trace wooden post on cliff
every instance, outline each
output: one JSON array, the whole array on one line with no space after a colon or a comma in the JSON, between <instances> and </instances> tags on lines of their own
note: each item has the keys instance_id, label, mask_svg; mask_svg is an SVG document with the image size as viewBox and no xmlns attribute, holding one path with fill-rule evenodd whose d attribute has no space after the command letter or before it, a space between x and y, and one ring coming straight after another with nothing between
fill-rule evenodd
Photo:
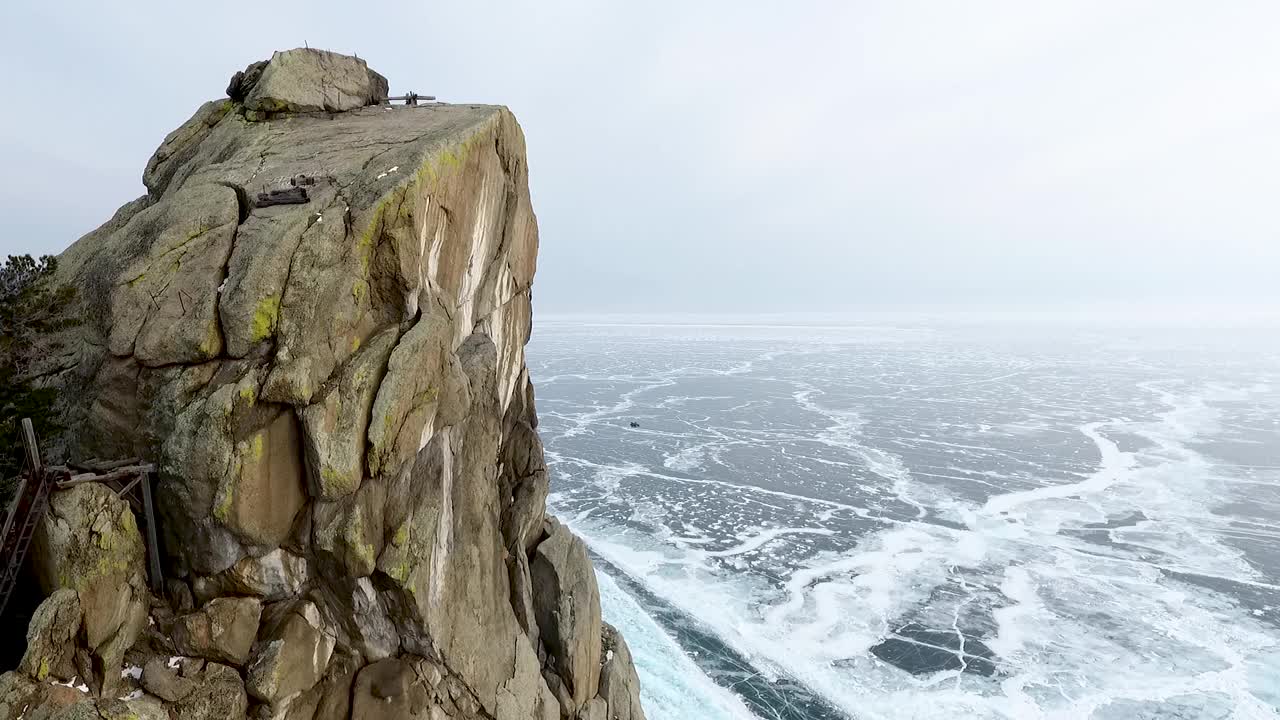
<instances>
[{"instance_id":1,"label":"wooden post on cliff","mask_svg":"<svg viewBox=\"0 0 1280 720\"><path fill-rule=\"evenodd\" d=\"M141 474L141 485L148 540L149 578L152 591L159 594L163 588L157 541L156 525L156 516L153 504L151 488L151 477L149 471Z\"/></svg>"},{"instance_id":2,"label":"wooden post on cliff","mask_svg":"<svg viewBox=\"0 0 1280 720\"><path fill-rule=\"evenodd\" d=\"M28 463L31 470L31 477L38 478L43 475L43 467L31 418L21 418L21 424L22 440Z\"/></svg>"}]
</instances>

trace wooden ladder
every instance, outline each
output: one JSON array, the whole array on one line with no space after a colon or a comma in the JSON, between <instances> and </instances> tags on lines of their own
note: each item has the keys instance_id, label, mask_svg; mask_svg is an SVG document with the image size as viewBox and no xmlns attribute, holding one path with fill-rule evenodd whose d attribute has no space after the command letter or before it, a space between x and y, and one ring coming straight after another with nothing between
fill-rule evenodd
<instances>
[{"instance_id":1,"label":"wooden ladder","mask_svg":"<svg viewBox=\"0 0 1280 720\"><path fill-rule=\"evenodd\" d=\"M29 474L20 479L18 488L6 514L2 537L3 543L0 555L4 562L3 573L0 577L0 614L2 614L18 582L31 541L48 505L48 498L54 482L49 478L41 460L31 420L24 417L21 422L22 439L26 453L26 464Z\"/></svg>"}]
</instances>

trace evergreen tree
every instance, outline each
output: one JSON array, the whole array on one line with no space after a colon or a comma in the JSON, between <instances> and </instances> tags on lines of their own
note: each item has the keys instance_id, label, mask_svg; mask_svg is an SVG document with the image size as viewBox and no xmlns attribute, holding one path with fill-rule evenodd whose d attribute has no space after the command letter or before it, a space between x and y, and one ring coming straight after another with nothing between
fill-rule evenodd
<instances>
[{"instance_id":1,"label":"evergreen tree","mask_svg":"<svg viewBox=\"0 0 1280 720\"><path fill-rule=\"evenodd\" d=\"M0 508L6 507L12 489L12 481L21 471L24 453L20 437L20 420L25 417L31 418L38 438L45 440L54 438L64 429L59 423L54 410L57 389L39 386L31 376L36 347L40 339L73 323L65 311L74 294L74 288L55 287L52 279L57 265L56 257L47 255L34 260L31 255L9 256L0 271L0 451L0 483Z\"/></svg>"}]
</instances>

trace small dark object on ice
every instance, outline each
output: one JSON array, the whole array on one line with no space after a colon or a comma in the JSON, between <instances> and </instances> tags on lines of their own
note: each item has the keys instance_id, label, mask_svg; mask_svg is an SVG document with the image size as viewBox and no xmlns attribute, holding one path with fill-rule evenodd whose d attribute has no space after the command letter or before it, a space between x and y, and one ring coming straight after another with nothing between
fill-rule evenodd
<instances>
[{"instance_id":1,"label":"small dark object on ice","mask_svg":"<svg viewBox=\"0 0 1280 720\"><path fill-rule=\"evenodd\" d=\"M309 198L306 189L302 187L292 187L287 189L275 190L258 194L254 206L260 208L276 205L309 203Z\"/></svg>"},{"instance_id":2,"label":"small dark object on ice","mask_svg":"<svg viewBox=\"0 0 1280 720\"><path fill-rule=\"evenodd\" d=\"M631 421L628 425L632 428L639 428L640 426L639 422Z\"/></svg>"},{"instance_id":3,"label":"small dark object on ice","mask_svg":"<svg viewBox=\"0 0 1280 720\"><path fill-rule=\"evenodd\" d=\"M316 181L314 177L303 174L300 174L290 179L290 184L295 187L302 186L307 186L314 185Z\"/></svg>"}]
</instances>

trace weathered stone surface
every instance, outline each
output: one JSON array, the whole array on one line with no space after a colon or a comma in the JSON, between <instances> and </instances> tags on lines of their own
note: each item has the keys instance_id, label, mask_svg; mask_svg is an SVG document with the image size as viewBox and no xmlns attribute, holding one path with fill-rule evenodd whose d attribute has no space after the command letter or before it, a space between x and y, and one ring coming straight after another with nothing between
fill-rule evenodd
<instances>
[{"instance_id":1,"label":"weathered stone surface","mask_svg":"<svg viewBox=\"0 0 1280 720\"><path fill-rule=\"evenodd\" d=\"M257 633L261 610L261 602L255 598L226 597L211 600L195 612L176 618L171 632L174 643L180 653L202 657L235 665L243 665L246 661Z\"/></svg>"},{"instance_id":2,"label":"weathered stone surface","mask_svg":"<svg viewBox=\"0 0 1280 720\"><path fill-rule=\"evenodd\" d=\"M406 718L472 720L490 719L494 716L485 713L477 697L458 676L451 673L448 668L430 659L416 656L384 659L362 669L352 689L351 718ZM542 719L543 715L521 715L520 720ZM514 717L504 714L496 717Z\"/></svg>"},{"instance_id":3,"label":"weathered stone surface","mask_svg":"<svg viewBox=\"0 0 1280 720\"><path fill-rule=\"evenodd\" d=\"M579 720L609 720L608 715L608 709L605 701L600 698L594 698L585 705L579 712L577 716Z\"/></svg>"},{"instance_id":4,"label":"weathered stone surface","mask_svg":"<svg viewBox=\"0 0 1280 720\"><path fill-rule=\"evenodd\" d=\"M249 667L246 677L246 688L250 696L277 707L288 698L311 688L323 677L335 645L335 639L325 632L318 610L314 604L305 602L289 611L286 618L276 624L275 628L261 640L257 653Z\"/></svg>"},{"instance_id":5,"label":"weathered stone surface","mask_svg":"<svg viewBox=\"0 0 1280 720\"><path fill-rule=\"evenodd\" d=\"M504 503L502 523L505 544L511 552L526 552L539 537L544 518L546 497L549 489L549 481L543 456L543 448L536 432L525 419L512 421L506 430L502 450L503 465L501 477Z\"/></svg>"},{"instance_id":6,"label":"weathered stone surface","mask_svg":"<svg viewBox=\"0 0 1280 720\"><path fill-rule=\"evenodd\" d=\"M496 720L519 720L539 717L545 714L545 698L550 694L541 675L538 659L527 638L522 635L516 635L515 667L511 677L498 689L493 713ZM554 709L560 709L557 702Z\"/></svg>"},{"instance_id":7,"label":"weathered stone surface","mask_svg":"<svg viewBox=\"0 0 1280 720\"><path fill-rule=\"evenodd\" d=\"M280 413L262 429L237 445L238 472L228 475L219 490L214 504L214 516L248 544L266 547L277 547L287 538L295 517L305 503L300 434L296 417L292 411L287 410Z\"/></svg>"},{"instance_id":8,"label":"weathered stone surface","mask_svg":"<svg viewBox=\"0 0 1280 720\"><path fill-rule=\"evenodd\" d=\"M218 288L229 256L238 220L238 206L235 191L220 184L182 188L171 203L154 205L139 213L124 230L141 234L154 233L147 250L124 267L111 297L112 321L108 348L116 356L133 356L141 365L152 366L174 363L196 363L215 358L223 348L217 313Z\"/></svg>"},{"instance_id":9,"label":"weathered stone surface","mask_svg":"<svg viewBox=\"0 0 1280 720\"><path fill-rule=\"evenodd\" d=\"M97 691L106 696L113 696L121 685L120 671L126 654L142 634L147 624L147 608L142 602L130 603L128 614L117 632L94 651L93 673L91 683Z\"/></svg>"},{"instance_id":10,"label":"weathered stone surface","mask_svg":"<svg viewBox=\"0 0 1280 720\"><path fill-rule=\"evenodd\" d=\"M542 638L554 660L557 669L566 682L576 707L580 707L597 694L599 680L601 649L601 620L598 589L586 547L582 540L558 523L551 523L549 536L537 545L531 565L534 606Z\"/></svg>"},{"instance_id":11,"label":"weathered stone surface","mask_svg":"<svg viewBox=\"0 0 1280 720\"><path fill-rule=\"evenodd\" d=\"M368 467L371 474L386 475L397 472L413 458L437 429L457 423L465 412L469 401L466 378L463 374L456 355L451 351L452 329L446 315L437 308L425 308L423 316L399 341L389 358L387 372L380 385L372 410L373 419L368 428Z\"/></svg>"},{"instance_id":12,"label":"weathered stone surface","mask_svg":"<svg viewBox=\"0 0 1280 720\"><path fill-rule=\"evenodd\" d=\"M246 454L262 451L257 460L259 465L267 450L262 432L266 414L275 419L279 407L261 407L258 398L264 370L247 364L235 363L222 366L208 381L213 391L197 395L175 414L161 445L161 479L156 492L161 518L160 527L178 574L188 571L207 576L224 572L247 554L241 537L226 525L236 504L235 491L241 484ZM182 388L163 386L154 391L160 397ZM259 438L259 443L249 441L251 437Z\"/></svg>"},{"instance_id":13,"label":"weathered stone surface","mask_svg":"<svg viewBox=\"0 0 1280 720\"><path fill-rule=\"evenodd\" d=\"M297 596L308 577L307 559L278 548L260 557L245 557L223 573L210 577L197 577L194 582L196 601L203 603L213 598L226 595L252 595L269 602Z\"/></svg>"},{"instance_id":14,"label":"weathered stone surface","mask_svg":"<svg viewBox=\"0 0 1280 720\"><path fill-rule=\"evenodd\" d=\"M391 353L399 337L398 329L390 328L376 335L350 359L342 370L334 387L324 396L305 408L301 414L305 432L307 465L312 496L324 500L336 500L351 494L358 489L364 474L364 452L370 414Z\"/></svg>"},{"instance_id":15,"label":"weathered stone surface","mask_svg":"<svg viewBox=\"0 0 1280 720\"><path fill-rule=\"evenodd\" d=\"M185 678L192 678L197 676L203 671L208 662L203 658L195 657L181 657L178 662L180 675Z\"/></svg>"},{"instance_id":16,"label":"weathered stone surface","mask_svg":"<svg viewBox=\"0 0 1280 720\"><path fill-rule=\"evenodd\" d=\"M149 192L158 194L163 190L178 168L193 157L202 140L206 138L211 130L232 109L232 104L224 100L214 100L206 103L199 108L191 119L165 137L163 141L148 162L143 175L143 181Z\"/></svg>"},{"instance_id":17,"label":"weathered stone surface","mask_svg":"<svg viewBox=\"0 0 1280 720\"><path fill-rule=\"evenodd\" d=\"M364 60L321 50L299 48L276 53L261 71L261 75L246 92L244 102L245 108L266 112L310 112L319 111L340 112L378 103L387 97L388 86L385 78L369 69ZM252 64L245 72L246 77L254 71Z\"/></svg>"},{"instance_id":18,"label":"weathered stone surface","mask_svg":"<svg viewBox=\"0 0 1280 720\"><path fill-rule=\"evenodd\" d=\"M250 718L261 718L265 720L314 720L316 714L323 695L323 688L318 685L308 690L286 698L277 703L257 705L250 713Z\"/></svg>"},{"instance_id":19,"label":"weathered stone surface","mask_svg":"<svg viewBox=\"0 0 1280 720\"><path fill-rule=\"evenodd\" d=\"M132 512L127 503L106 487L98 484L83 484L52 494L46 515L38 527L33 546L34 562L41 584L49 594L60 588L75 590L78 599L87 646L98 659L98 683L109 692L118 684L120 666L124 653L137 639L145 622L148 594L144 575L145 567L143 544Z\"/></svg>"},{"instance_id":20,"label":"weathered stone surface","mask_svg":"<svg viewBox=\"0 0 1280 720\"><path fill-rule=\"evenodd\" d=\"M532 597L533 591L528 557L522 550L508 557L508 573L511 592L511 602L514 614L523 631L528 638L531 646L536 648L541 639Z\"/></svg>"},{"instance_id":21,"label":"weathered stone surface","mask_svg":"<svg viewBox=\"0 0 1280 720\"><path fill-rule=\"evenodd\" d=\"M55 692L50 692L45 703L37 707L32 720L102 720L98 710L93 701L81 695L79 700L65 704L60 704L61 698L54 699ZM71 691L66 695L72 695L75 691Z\"/></svg>"},{"instance_id":22,"label":"weathered stone surface","mask_svg":"<svg viewBox=\"0 0 1280 720\"><path fill-rule=\"evenodd\" d=\"M102 720L170 720L168 709L160 699L152 696L144 696L127 700L116 698L102 698L97 701L97 711Z\"/></svg>"},{"instance_id":23,"label":"weathered stone surface","mask_svg":"<svg viewBox=\"0 0 1280 720\"><path fill-rule=\"evenodd\" d=\"M351 720L391 720L412 717L409 689L413 674L410 665L397 658L388 658L366 666L357 675L352 692Z\"/></svg>"},{"instance_id":24,"label":"weathered stone surface","mask_svg":"<svg viewBox=\"0 0 1280 720\"><path fill-rule=\"evenodd\" d=\"M578 705L573 698L563 679L550 667L544 667L543 672L544 681L551 695L556 702L561 718L568 718L572 717Z\"/></svg>"},{"instance_id":25,"label":"weathered stone surface","mask_svg":"<svg viewBox=\"0 0 1280 720\"><path fill-rule=\"evenodd\" d=\"M607 706L607 717L611 720L645 720L645 714L641 705L639 681L628 646L620 633L611 625L604 623L602 627L602 648L604 653L600 676L599 696Z\"/></svg>"},{"instance_id":26,"label":"weathered stone surface","mask_svg":"<svg viewBox=\"0 0 1280 720\"><path fill-rule=\"evenodd\" d=\"M191 587L187 582L174 578L166 578L165 583L165 596L171 608L177 612L184 613L194 610L195 602Z\"/></svg>"},{"instance_id":27,"label":"weathered stone surface","mask_svg":"<svg viewBox=\"0 0 1280 720\"><path fill-rule=\"evenodd\" d=\"M400 637L396 628L387 613L384 603L367 576L357 579L352 595L352 606L354 613L354 629L353 638L355 647L368 661L377 661L391 656L399 650Z\"/></svg>"},{"instance_id":28,"label":"weathered stone surface","mask_svg":"<svg viewBox=\"0 0 1280 720\"><path fill-rule=\"evenodd\" d=\"M314 548L319 556L341 568L347 576L363 579L373 573L384 541L384 519L381 509L385 500L385 486L364 486L356 495L341 502L317 502L313 504L312 532Z\"/></svg>"},{"instance_id":29,"label":"weathered stone surface","mask_svg":"<svg viewBox=\"0 0 1280 720\"><path fill-rule=\"evenodd\" d=\"M240 676L233 668L217 663L209 663L198 677L196 688L181 702L174 707L174 720L232 720L245 717L248 704L248 699Z\"/></svg>"},{"instance_id":30,"label":"weathered stone surface","mask_svg":"<svg viewBox=\"0 0 1280 720\"><path fill-rule=\"evenodd\" d=\"M141 684L146 691L168 702L178 702L187 697L196 687L195 682L179 675L179 671L175 668L171 668L165 658L157 657L148 661L144 667L141 679Z\"/></svg>"},{"instance_id":31,"label":"weathered stone surface","mask_svg":"<svg viewBox=\"0 0 1280 720\"><path fill-rule=\"evenodd\" d=\"M260 78L263 70L269 61L258 61L250 64L244 71L237 71L232 77L226 90L227 95L234 101L242 103L249 92Z\"/></svg>"},{"instance_id":32,"label":"weathered stone surface","mask_svg":"<svg viewBox=\"0 0 1280 720\"><path fill-rule=\"evenodd\" d=\"M350 655L337 653L331 659L329 668L324 678L317 686L320 696L313 720L345 720L349 717L351 702L351 690L358 666L358 661Z\"/></svg>"},{"instance_id":33,"label":"weathered stone surface","mask_svg":"<svg viewBox=\"0 0 1280 720\"><path fill-rule=\"evenodd\" d=\"M38 704L43 690L47 685L37 682L28 675L23 673L11 671L0 674L0 720L18 720L25 717L32 706Z\"/></svg>"},{"instance_id":34,"label":"weathered stone surface","mask_svg":"<svg viewBox=\"0 0 1280 720\"><path fill-rule=\"evenodd\" d=\"M69 678L74 672L72 663L75 651L75 640L81 625L81 612L77 592L68 588L63 588L56 591L42 602L34 614L27 629L27 647L18 669L37 680L43 681L50 677Z\"/></svg>"},{"instance_id":35,"label":"weathered stone surface","mask_svg":"<svg viewBox=\"0 0 1280 720\"><path fill-rule=\"evenodd\" d=\"M457 350L457 362L466 378L470 399L464 419L438 431L425 445L407 474L403 490L392 490L391 496L414 499L408 506L385 510L392 538L379 558L378 568L392 583L388 596L406 648L426 655L434 647L448 666L473 688L486 712L495 713L505 687L534 685L517 679L524 666L521 654L537 659L519 627L510 604L497 507L496 462L500 431L494 345L485 335L470 335ZM419 648L420 636L428 643Z\"/></svg>"},{"instance_id":36,"label":"weathered stone surface","mask_svg":"<svg viewBox=\"0 0 1280 720\"><path fill-rule=\"evenodd\" d=\"M133 515L127 504L103 485L84 484L52 494L48 512L39 527L34 544L35 562L42 586L49 594L63 587L75 590L83 613L87 643L95 649L115 634L129 614L131 604L143 602L145 584L141 575L143 546Z\"/></svg>"}]
</instances>

